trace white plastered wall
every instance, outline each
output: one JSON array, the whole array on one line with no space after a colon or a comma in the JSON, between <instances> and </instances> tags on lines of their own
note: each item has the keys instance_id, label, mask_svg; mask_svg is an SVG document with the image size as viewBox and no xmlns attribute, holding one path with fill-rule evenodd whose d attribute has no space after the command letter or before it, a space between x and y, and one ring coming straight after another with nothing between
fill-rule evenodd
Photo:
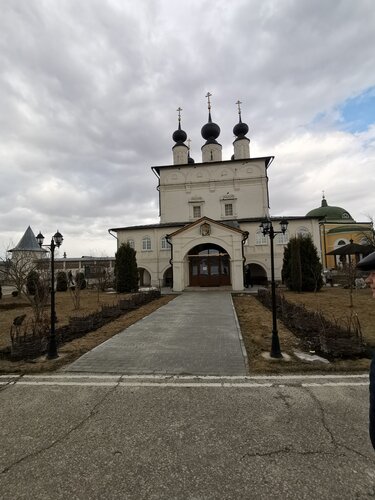
<instances>
[{"instance_id":1,"label":"white plastered wall","mask_svg":"<svg viewBox=\"0 0 375 500\"><path fill-rule=\"evenodd\" d=\"M265 217L268 213L268 205L267 182L265 160L252 161L248 160L243 161L197 165L176 166L160 170L160 215L162 224L179 221L192 221L191 206L196 198L202 205L202 215L217 220L225 220L222 214L221 202L224 197L229 195L233 197L234 201L235 216L239 218L258 217Z\"/></svg>"}]
</instances>

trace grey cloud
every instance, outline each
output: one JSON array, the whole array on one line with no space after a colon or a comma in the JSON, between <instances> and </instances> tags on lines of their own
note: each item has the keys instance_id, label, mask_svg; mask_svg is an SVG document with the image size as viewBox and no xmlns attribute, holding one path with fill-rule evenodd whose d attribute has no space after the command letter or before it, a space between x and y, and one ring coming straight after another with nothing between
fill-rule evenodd
<instances>
[{"instance_id":1,"label":"grey cloud","mask_svg":"<svg viewBox=\"0 0 375 500\"><path fill-rule=\"evenodd\" d=\"M220 141L229 160L233 138L232 129L237 121L236 101L239 97L243 102L243 119L249 124L252 152L257 155L277 155L270 169L271 209L275 212L303 214L319 203L321 189L327 188L336 194L331 203L345 205L359 216L364 204L375 213L371 195L357 180L349 188L347 176L330 179L323 166L333 167L332 158L325 158L319 150L305 155L304 132L318 135L324 126L328 138L335 128L334 111L343 100L374 85L375 12L370 2L250 1L215 1L151 1L133 2L92 0L57 2L41 1L15 2L8 0L3 3L0 24L0 136L0 213L1 240L14 231L16 241L29 224L42 228L59 226L66 236L64 244L79 254L87 253L86 248L108 248L111 253L115 247L107 232L109 227L157 221L157 180L150 169L151 165L170 164L172 160L172 134L177 125L176 107L183 107L182 124L192 142L192 156L200 162L202 141L199 131L207 119L205 92L213 92L213 118L221 127ZM360 172L368 170L373 154L370 138L360 137L354 148L353 158ZM344 146L331 155L348 170ZM313 118L323 113L330 119L316 125ZM319 148L319 143L313 141L307 146Z\"/></svg>"}]
</instances>

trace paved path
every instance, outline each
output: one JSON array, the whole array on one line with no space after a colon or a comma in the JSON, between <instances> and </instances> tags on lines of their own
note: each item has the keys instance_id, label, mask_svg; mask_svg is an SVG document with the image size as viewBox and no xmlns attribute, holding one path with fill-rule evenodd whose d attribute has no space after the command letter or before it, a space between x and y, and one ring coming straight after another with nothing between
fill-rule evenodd
<instances>
[{"instance_id":1,"label":"paved path","mask_svg":"<svg viewBox=\"0 0 375 500\"><path fill-rule=\"evenodd\" d=\"M106 373L137 374L206 375L246 375L246 364L243 346L230 292L185 292L169 303L94 349L66 367L63 371Z\"/></svg>"}]
</instances>

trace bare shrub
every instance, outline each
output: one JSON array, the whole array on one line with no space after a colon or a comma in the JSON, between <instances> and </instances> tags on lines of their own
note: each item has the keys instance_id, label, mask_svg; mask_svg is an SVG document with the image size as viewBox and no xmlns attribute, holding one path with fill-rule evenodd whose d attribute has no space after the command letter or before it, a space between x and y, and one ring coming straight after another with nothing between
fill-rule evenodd
<instances>
[{"instance_id":1,"label":"bare shrub","mask_svg":"<svg viewBox=\"0 0 375 500\"><path fill-rule=\"evenodd\" d=\"M328 320L321 311L310 311L303 305L290 302L280 293L276 297L276 305L277 315L287 328L295 334L302 342L307 349L316 351L324 355L334 358L340 358L358 356L365 353L365 350L360 323L357 314L352 314L348 317L339 320L334 318ZM270 291L265 290L259 290L257 298L267 308L272 309L272 303Z\"/></svg>"}]
</instances>

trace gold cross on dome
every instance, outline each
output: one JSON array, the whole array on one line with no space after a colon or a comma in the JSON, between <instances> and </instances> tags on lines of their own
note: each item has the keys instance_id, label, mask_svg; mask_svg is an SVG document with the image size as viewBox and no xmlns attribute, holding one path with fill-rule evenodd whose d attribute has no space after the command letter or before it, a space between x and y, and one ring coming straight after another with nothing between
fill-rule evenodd
<instances>
[{"instance_id":1,"label":"gold cross on dome","mask_svg":"<svg viewBox=\"0 0 375 500\"><path fill-rule=\"evenodd\" d=\"M241 118L241 105L242 103L239 99L236 103L238 107L238 113Z\"/></svg>"},{"instance_id":2,"label":"gold cross on dome","mask_svg":"<svg viewBox=\"0 0 375 500\"><path fill-rule=\"evenodd\" d=\"M180 107L179 106L177 110L178 114L178 120L180 123L181 119L181 114L182 108Z\"/></svg>"},{"instance_id":3,"label":"gold cross on dome","mask_svg":"<svg viewBox=\"0 0 375 500\"><path fill-rule=\"evenodd\" d=\"M210 97L213 95L209 92L208 91L205 97L208 99L208 109L210 110L211 108Z\"/></svg>"}]
</instances>

